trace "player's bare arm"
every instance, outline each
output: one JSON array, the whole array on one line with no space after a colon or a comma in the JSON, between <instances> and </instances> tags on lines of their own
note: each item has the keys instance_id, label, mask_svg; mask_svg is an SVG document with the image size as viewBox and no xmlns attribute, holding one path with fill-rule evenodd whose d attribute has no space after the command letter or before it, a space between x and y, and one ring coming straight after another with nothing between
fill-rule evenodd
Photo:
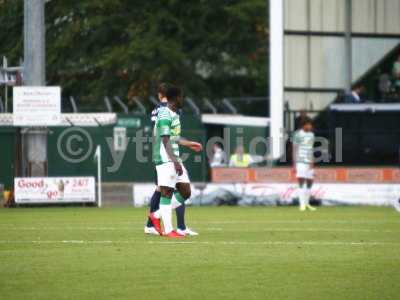
<instances>
[{"instance_id":1,"label":"player's bare arm","mask_svg":"<svg viewBox=\"0 0 400 300\"><path fill-rule=\"evenodd\" d=\"M187 140L183 138L180 138L178 142L179 145L190 149L196 152L201 152L203 150L203 146L199 143L194 141Z\"/></svg>"}]
</instances>

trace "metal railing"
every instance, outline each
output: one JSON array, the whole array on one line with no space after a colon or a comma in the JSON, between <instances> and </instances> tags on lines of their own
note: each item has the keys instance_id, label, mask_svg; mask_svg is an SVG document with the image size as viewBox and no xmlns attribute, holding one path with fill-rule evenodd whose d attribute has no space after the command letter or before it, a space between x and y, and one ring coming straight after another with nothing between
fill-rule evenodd
<instances>
[{"instance_id":1,"label":"metal railing","mask_svg":"<svg viewBox=\"0 0 400 300\"><path fill-rule=\"evenodd\" d=\"M216 101L212 101L208 98L198 99L188 97L184 99L186 104L184 109L187 113L199 116L204 113L219 114L245 115L250 116L268 116L268 98L262 97L227 97ZM129 101L117 95L109 96L104 96L101 101L91 98L83 102L77 97L71 95L63 98L63 111L72 113L85 112L91 112L91 107L93 112L104 112L130 114L128 113L143 114L149 114L159 102L156 97L151 96L147 99L136 97L130 98ZM6 108L0 99L0 113L11 112L11 110Z\"/></svg>"}]
</instances>

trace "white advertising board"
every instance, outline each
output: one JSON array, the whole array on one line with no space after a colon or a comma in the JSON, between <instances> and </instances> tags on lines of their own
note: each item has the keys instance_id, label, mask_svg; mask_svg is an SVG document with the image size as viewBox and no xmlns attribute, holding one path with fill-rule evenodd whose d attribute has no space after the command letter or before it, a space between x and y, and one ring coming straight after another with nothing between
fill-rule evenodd
<instances>
[{"instance_id":1,"label":"white advertising board","mask_svg":"<svg viewBox=\"0 0 400 300\"><path fill-rule=\"evenodd\" d=\"M16 203L21 204L41 204L76 203L92 203L96 202L95 187L95 177L56 177L52 178L46 177L48 178L15 178L14 184L15 192L14 194Z\"/></svg>"},{"instance_id":2,"label":"white advertising board","mask_svg":"<svg viewBox=\"0 0 400 300\"><path fill-rule=\"evenodd\" d=\"M224 203L235 204L244 206L259 205L288 205L292 203L294 199L298 198L298 192L297 185L289 183L243 184L212 184L192 185L192 196L190 201L194 205L220 205ZM366 205L389 206L393 205L395 201L400 198L400 184L328 184L315 184L312 189L312 197L321 201L322 205ZM155 188L153 184L135 184L133 187L133 193L134 205L140 207L148 204Z\"/></svg>"},{"instance_id":3,"label":"white advertising board","mask_svg":"<svg viewBox=\"0 0 400 300\"><path fill-rule=\"evenodd\" d=\"M14 87L13 92L13 120L14 126L56 126L61 124L61 87Z\"/></svg>"}]
</instances>

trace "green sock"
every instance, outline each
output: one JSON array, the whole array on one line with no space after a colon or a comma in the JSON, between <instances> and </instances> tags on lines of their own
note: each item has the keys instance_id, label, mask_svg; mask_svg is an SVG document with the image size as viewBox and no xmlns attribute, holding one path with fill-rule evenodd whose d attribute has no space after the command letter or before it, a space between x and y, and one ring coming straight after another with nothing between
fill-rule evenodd
<instances>
[{"instance_id":1,"label":"green sock","mask_svg":"<svg viewBox=\"0 0 400 300\"><path fill-rule=\"evenodd\" d=\"M169 205L171 204L171 200L170 198L164 197L162 196L160 199L160 204L163 205Z\"/></svg>"},{"instance_id":2,"label":"green sock","mask_svg":"<svg viewBox=\"0 0 400 300\"><path fill-rule=\"evenodd\" d=\"M184 204L185 200L180 193L176 191L175 193L174 191L174 195L176 199L179 203Z\"/></svg>"},{"instance_id":3,"label":"green sock","mask_svg":"<svg viewBox=\"0 0 400 300\"><path fill-rule=\"evenodd\" d=\"M160 212L162 223L163 221L164 229L165 233L168 234L173 230L172 219L172 212L171 199L166 197L161 197L160 202Z\"/></svg>"}]
</instances>

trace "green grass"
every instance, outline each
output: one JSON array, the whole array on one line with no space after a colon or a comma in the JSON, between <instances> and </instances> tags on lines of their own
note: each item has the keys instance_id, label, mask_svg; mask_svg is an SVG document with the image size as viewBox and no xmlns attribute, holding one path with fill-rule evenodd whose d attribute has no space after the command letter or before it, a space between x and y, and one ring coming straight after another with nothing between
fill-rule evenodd
<instances>
[{"instance_id":1,"label":"green grass","mask_svg":"<svg viewBox=\"0 0 400 300\"><path fill-rule=\"evenodd\" d=\"M0 209L0 299L226 299L398 299L400 292L400 214L389 208L361 207L340 208L322 208L314 213L300 213L294 208L189 208L187 218L190 225L202 234L197 238L188 238L179 243L161 238L144 236L143 229L145 210L129 208L111 208L107 209L83 208Z\"/></svg>"}]
</instances>

